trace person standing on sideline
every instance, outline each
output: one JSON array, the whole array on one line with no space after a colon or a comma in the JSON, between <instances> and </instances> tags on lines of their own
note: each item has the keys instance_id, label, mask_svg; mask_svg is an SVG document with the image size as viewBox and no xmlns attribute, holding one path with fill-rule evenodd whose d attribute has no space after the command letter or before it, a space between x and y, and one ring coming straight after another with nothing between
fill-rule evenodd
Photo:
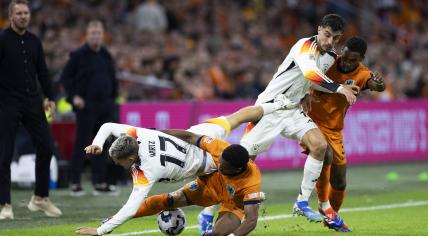
<instances>
[{"instance_id":1,"label":"person standing on sideline","mask_svg":"<svg viewBox=\"0 0 428 236\"><path fill-rule=\"evenodd\" d=\"M81 47L71 53L70 58L62 72L61 81L67 93L67 100L71 103L76 114L76 141L74 147L72 156L71 179L71 196L83 196L85 193L81 186L81 173L83 168L84 158L84 148L90 144L98 129L105 123L110 122L114 122L115 100L118 93L118 89L113 58L103 45L104 33L104 27L102 21L90 21L87 26L86 33L86 43ZM92 181L94 188L94 195L105 193L116 195L118 192L111 186L106 183L106 175L107 159L103 155L91 158L92 174Z\"/></svg>"},{"instance_id":2,"label":"person standing on sideline","mask_svg":"<svg viewBox=\"0 0 428 236\"><path fill-rule=\"evenodd\" d=\"M50 217L60 217L62 213L49 199L49 185L50 163L53 153L52 138L46 118L44 109L55 110L55 105L52 87L44 57L44 53L40 39L35 35L27 30L31 16L27 0L11 0L8 9L10 27L0 33L0 161L0 220L14 219L11 203L11 171L10 167L14 149L14 144L17 128L20 122L28 131L36 148L36 178L34 194L27 207L32 211L41 211ZM43 108L43 98L38 90L37 79L40 84L44 94L48 99Z\"/></svg>"}]
</instances>

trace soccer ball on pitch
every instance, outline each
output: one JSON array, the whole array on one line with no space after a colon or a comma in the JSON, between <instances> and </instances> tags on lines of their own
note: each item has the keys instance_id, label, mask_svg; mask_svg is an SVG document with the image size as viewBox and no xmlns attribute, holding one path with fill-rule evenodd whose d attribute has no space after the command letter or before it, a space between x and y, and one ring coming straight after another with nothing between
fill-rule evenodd
<instances>
[{"instance_id":1,"label":"soccer ball on pitch","mask_svg":"<svg viewBox=\"0 0 428 236\"><path fill-rule=\"evenodd\" d=\"M166 235L177 235L181 233L184 230L186 222L185 215L183 211L178 208L176 209L163 211L158 214L157 220L160 231Z\"/></svg>"}]
</instances>

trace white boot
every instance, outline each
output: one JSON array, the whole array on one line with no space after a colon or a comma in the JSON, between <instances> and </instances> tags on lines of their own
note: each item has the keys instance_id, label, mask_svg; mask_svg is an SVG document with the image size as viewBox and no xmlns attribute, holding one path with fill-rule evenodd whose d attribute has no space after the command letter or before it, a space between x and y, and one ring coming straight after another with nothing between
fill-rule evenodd
<instances>
[{"instance_id":1,"label":"white boot","mask_svg":"<svg viewBox=\"0 0 428 236\"><path fill-rule=\"evenodd\" d=\"M1 210L0 213L0 220L10 219L14 219L14 215L12 210L12 206L10 204L6 204L4 205L3 205Z\"/></svg>"},{"instance_id":2,"label":"white boot","mask_svg":"<svg viewBox=\"0 0 428 236\"><path fill-rule=\"evenodd\" d=\"M28 205L28 209L31 211L35 212L36 211L43 211L45 214L46 215L50 217L58 217L62 215L62 214L61 210L56 207L49 199L48 197L43 198L40 200L36 200L35 196L32 196L32 197Z\"/></svg>"}]
</instances>

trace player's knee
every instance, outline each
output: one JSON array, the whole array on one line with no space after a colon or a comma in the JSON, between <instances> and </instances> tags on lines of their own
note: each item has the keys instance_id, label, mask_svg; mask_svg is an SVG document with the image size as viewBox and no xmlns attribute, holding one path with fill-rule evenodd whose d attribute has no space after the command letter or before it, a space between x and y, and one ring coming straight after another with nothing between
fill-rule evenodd
<instances>
[{"instance_id":1,"label":"player's knee","mask_svg":"<svg viewBox=\"0 0 428 236\"><path fill-rule=\"evenodd\" d=\"M346 180L347 179L341 178L334 178L336 179L331 179L330 182L332 183L330 183L333 189L341 191L345 190L347 185Z\"/></svg>"},{"instance_id":2,"label":"player's knee","mask_svg":"<svg viewBox=\"0 0 428 236\"><path fill-rule=\"evenodd\" d=\"M214 227L212 232L212 236L221 236L228 235L234 231L231 232L227 231L228 230L223 227Z\"/></svg>"},{"instance_id":3,"label":"player's knee","mask_svg":"<svg viewBox=\"0 0 428 236\"><path fill-rule=\"evenodd\" d=\"M174 196L170 194L169 193L165 201L165 205L170 208L174 207Z\"/></svg>"},{"instance_id":4,"label":"player's knee","mask_svg":"<svg viewBox=\"0 0 428 236\"><path fill-rule=\"evenodd\" d=\"M322 138L312 140L311 142L310 149L311 149L310 151L323 156L323 158L327 149L327 145L328 145L326 140L324 139L326 138L320 137Z\"/></svg>"}]
</instances>

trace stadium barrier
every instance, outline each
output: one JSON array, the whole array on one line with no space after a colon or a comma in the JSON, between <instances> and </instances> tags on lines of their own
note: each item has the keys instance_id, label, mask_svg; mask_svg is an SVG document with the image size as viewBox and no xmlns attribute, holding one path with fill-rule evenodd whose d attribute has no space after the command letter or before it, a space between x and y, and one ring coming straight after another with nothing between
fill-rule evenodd
<instances>
[{"instance_id":1,"label":"stadium barrier","mask_svg":"<svg viewBox=\"0 0 428 236\"><path fill-rule=\"evenodd\" d=\"M422 160L428 160L428 100L415 100L411 101L375 102L360 101L349 110L345 121L344 140L346 154L349 164L362 164ZM232 113L245 106L253 104L250 102L179 102L157 103L131 103L122 105L120 111L120 122L136 126L149 128L164 129L174 128L179 129L185 129L206 119ZM268 151L258 156L257 163L262 170L276 170L302 167L306 157L300 153L301 149L296 141L278 137ZM245 129L245 125L232 131L228 140L232 143L238 143Z\"/></svg>"}]
</instances>

